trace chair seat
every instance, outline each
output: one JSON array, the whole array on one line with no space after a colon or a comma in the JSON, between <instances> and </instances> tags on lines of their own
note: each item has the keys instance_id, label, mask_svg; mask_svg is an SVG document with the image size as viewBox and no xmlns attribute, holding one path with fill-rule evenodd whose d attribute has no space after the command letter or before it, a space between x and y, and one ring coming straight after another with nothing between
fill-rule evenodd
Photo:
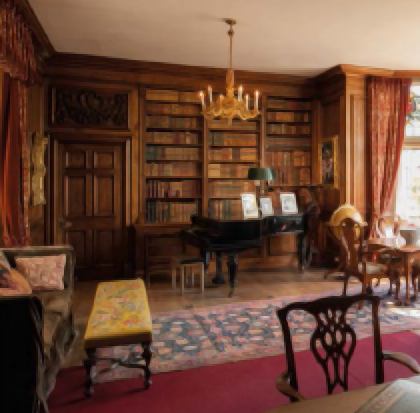
<instances>
[{"instance_id":1,"label":"chair seat","mask_svg":"<svg viewBox=\"0 0 420 413\"><path fill-rule=\"evenodd\" d=\"M366 262L366 273L369 274L379 274L384 273L388 270L387 266L379 263L373 262ZM363 273L363 263L360 262L358 265L358 269L360 273Z\"/></svg>"},{"instance_id":2,"label":"chair seat","mask_svg":"<svg viewBox=\"0 0 420 413\"><path fill-rule=\"evenodd\" d=\"M90 315L85 335L85 347L95 347L115 345L145 341L151 341L152 333L152 324L145 286L141 279L100 283L97 288L94 301L93 308Z\"/></svg>"}]
</instances>

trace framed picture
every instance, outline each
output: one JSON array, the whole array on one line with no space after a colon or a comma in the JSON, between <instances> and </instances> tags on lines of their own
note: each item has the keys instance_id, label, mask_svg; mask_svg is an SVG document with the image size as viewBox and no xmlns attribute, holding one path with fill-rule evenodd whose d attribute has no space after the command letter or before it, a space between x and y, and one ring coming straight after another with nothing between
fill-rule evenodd
<instances>
[{"instance_id":1,"label":"framed picture","mask_svg":"<svg viewBox=\"0 0 420 413\"><path fill-rule=\"evenodd\" d=\"M320 183L324 186L334 188L339 188L338 157L338 135L332 137L324 139L319 145L319 158L320 172L319 170L320 178Z\"/></svg>"},{"instance_id":2,"label":"framed picture","mask_svg":"<svg viewBox=\"0 0 420 413\"><path fill-rule=\"evenodd\" d=\"M243 193L242 195L241 193L242 206L244 219L257 218L259 218L259 212L258 207L256 202L256 198L254 193Z\"/></svg>"},{"instance_id":3,"label":"framed picture","mask_svg":"<svg viewBox=\"0 0 420 413\"><path fill-rule=\"evenodd\" d=\"M260 205L262 216L272 216L274 213L273 208L272 201L271 197L261 197L260 200Z\"/></svg>"},{"instance_id":4,"label":"framed picture","mask_svg":"<svg viewBox=\"0 0 420 413\"><path fill-rule=\"evenodd\" d=\"M281 210L282 214L294 214L298 213L298 208L295 193L282 193L280 194L280 198Z\"/></svg>"}]
</instances>

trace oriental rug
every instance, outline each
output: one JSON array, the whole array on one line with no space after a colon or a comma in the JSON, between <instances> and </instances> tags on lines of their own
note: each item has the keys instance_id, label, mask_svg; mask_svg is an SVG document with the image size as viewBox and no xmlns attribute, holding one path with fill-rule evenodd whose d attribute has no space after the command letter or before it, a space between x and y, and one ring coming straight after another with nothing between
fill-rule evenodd
<instances>
[{"instance_id":1,"label":"oriental rug","mask_svg":"<svg viewBox=\"0 0 420 413\"><path fill-rule=\"evenodd\" d=\"M281 327L275 310L295 301L309 301L325 296L341 294L341 289L318 294L296 296L195 309L152 314L153 322L153 342L152 349L153 355L151 367L153 374L200 367L282 354L284 349ZM393 300L388 297L381 300L380 315L381 334L386 334L416 329L420 329L420 300L407 307L397 307L392 304ZM295 311L290 314L290 323L295 351L307 350L309 346L309 339L316 323L312 316L301 311ZM350 309L347 315L347 320L355 330L359 339L372 336L372 321L370 304L365 304L361 311L355 306ZM97 382L140 376L141 372L120 367L98 376ZM98 350L102 357L121 357L128 351L124 346ZM375 287L375 294L386 297L387 286ZM349 294L360 293L360 287L352 287ZM105 367L107 362L98 365L99 370ZM406 293L402 289L401 294Z\"/></svg>"}]
</instances>

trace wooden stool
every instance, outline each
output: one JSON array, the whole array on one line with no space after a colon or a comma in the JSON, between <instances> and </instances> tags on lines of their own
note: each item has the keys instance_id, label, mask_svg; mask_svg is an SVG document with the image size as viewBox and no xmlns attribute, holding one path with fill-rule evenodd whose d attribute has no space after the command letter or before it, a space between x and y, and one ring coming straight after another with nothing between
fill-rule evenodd
<instances>
[{"instance_id":1,"label":"wooden stool","mask_svg":"<svg viewBox=\"0 0 420 413\"><path fill-rule=\"evenodd\" d=\"M198 268L200 277L200 289L203 294L205 286L205 273L204 264L201 258L197 257L190 257L181 256L175 257L172 261L172 286L175 291L176 289L176 273L178 268L180 272L180 287L181 295L183 295L185 290L185 284L187 280L188 272L190 272L191 276L191 286L194 287L194 282L195 270Z\"/></svg>"}]
</instances>

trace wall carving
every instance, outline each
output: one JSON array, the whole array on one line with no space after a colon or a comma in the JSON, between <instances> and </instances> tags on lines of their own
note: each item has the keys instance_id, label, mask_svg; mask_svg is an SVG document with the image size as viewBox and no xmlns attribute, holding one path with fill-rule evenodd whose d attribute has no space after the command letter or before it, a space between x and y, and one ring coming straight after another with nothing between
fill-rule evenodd
<instances>
[{"instance_id":1,"label":"wall carving","mask_svg":"<svg viewBox=\"0 0 420 413\"><path fill-rule=\"evenodd\" d=\"M52 119L52 124L56 125L71 126L100 127L107 128L128 129L128 94L122 94L118 93L114 94L97 92L92 90L79 90L60 88L54 88L53 92Z\"/></svg>"}]
</instances>

